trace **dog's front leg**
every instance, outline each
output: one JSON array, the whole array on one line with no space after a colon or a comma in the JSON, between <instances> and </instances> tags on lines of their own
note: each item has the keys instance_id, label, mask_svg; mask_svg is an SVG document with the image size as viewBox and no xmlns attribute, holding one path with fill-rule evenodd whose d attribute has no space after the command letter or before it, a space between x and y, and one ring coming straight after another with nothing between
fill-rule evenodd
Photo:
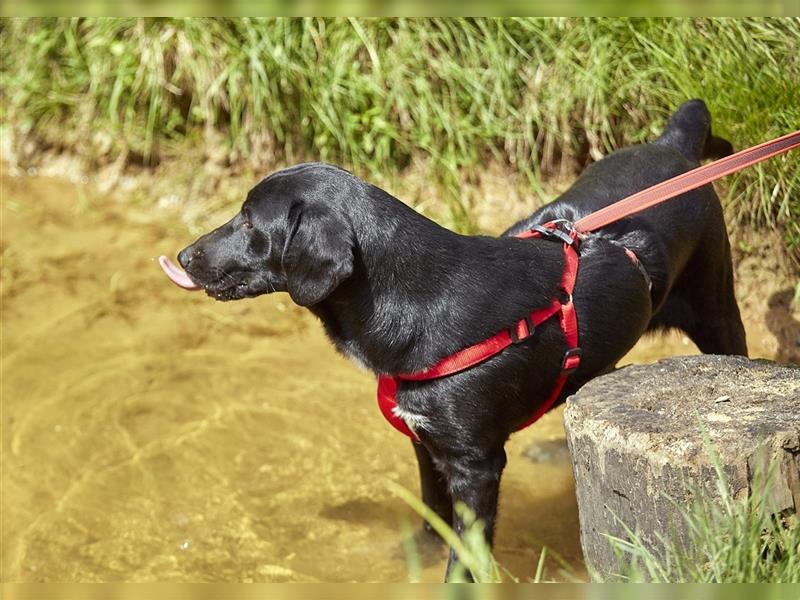
<instances>
[{"instance_id":1,"label":"dog's front leg","mask_svg":"<svg viewBox=\"0 0 800 600\"><path fill-rule=\"evenodd\" d=\"M459 502L473 513L475 518L483 523L483 530L486 542L491 547L493 539L501 474L506 463L506 454L502 447L481 456L474 455L445 458L446 474L449 490L453 500L453 527L457 534L463 537L466 527L463 517L458 508ZM457 554L451 548L445 579L448 581L459 563ZM472 575L466 568L462 574L468 581L473 579Z\"/></svg>"},{"instance_id":2,"label":"dog's front leg","mask_svg":"<svg viewBox=\"0 0 800 600\"><path fill-rule=\"evenodd\" d=\"M430 453L423 444L417 441L412 441L418 462L420 479L421 497L423 502L448 524L452 522L452 509L453 503L444 474L436 468ZM428 522L424 520L423 527L427 533L436 534Z\"/></svg>"}]
</instances>

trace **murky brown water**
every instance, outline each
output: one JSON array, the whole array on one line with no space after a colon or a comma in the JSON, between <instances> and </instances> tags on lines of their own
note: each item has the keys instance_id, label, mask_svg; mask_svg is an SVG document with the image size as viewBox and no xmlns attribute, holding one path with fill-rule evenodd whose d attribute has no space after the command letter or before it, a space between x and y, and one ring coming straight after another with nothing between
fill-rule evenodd
<instances>
[{"instance_id":1,"label":"murky brown water","mask_svg":"<svg viewBox=\"0 0 800 600\"><path fill-rule=\"evenodd\" d=\"M416 491L416 468L410 444L383 421L375 406L375 380L333 352L315 319L280 295L227 304L179 291L162 276L154 258L182 247L191 236L157 215L144 215L108 198L95 202L80 188L58 180L2 177L2 581L317 581L403 581L408 577L401 524L418 520L385 486L389 480ZM561 555L576 576L584 577L571 470L565 454L560 409L511 439L502 489L496 556L510 572L521 579L532 577L542 544ZM642 342L626 360L641 362L697 350L677 336ZM422 546L423 579L439 582L445 565L445 550ZM770 356L774 345L763 331L749 332L753 354ZM557 562L548 561L548 576L562 579ZM524 456L539 448L543 463Z\"/></svg>"}]
</instances>

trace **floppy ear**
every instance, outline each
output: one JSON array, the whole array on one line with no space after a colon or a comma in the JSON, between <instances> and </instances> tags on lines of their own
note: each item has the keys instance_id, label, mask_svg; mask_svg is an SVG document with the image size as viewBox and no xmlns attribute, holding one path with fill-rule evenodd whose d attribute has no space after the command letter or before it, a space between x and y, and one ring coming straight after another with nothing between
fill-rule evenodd
<instances>
[{"instance_id":1,"label":"floppy ear","mask_svg":"<svg viewBox=\"0 0 800 600\"><path fill-rule=\"evenodd\" d=\"M350 225L326 207L299 205L290 212L290 234L283 252L282 265L286 276L287 290L295 303L302 306L310 306L323 300L344 280L353 273L353 246Z\"/></svg>"}]
</instances>

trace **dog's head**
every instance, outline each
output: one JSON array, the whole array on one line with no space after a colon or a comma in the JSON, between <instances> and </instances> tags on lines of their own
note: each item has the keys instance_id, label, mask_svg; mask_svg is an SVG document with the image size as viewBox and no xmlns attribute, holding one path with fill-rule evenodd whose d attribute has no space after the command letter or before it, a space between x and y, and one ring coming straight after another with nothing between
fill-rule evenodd
<instances>
[{"instance_id":1,"label":"dog's head","mask_svg":"<svg viewBox=\"0 0 800 600\"><path fill-rule=\"evenodd\" d=\"M194 282L203 287L210 296L223 301L252 297L275 291L287 291L294 302L302 306L311 306L325 299L338 285L352 274L354 241L350 223L343 211L347 189L346 172L326 165L301 165L272 175L251 189L240 211L228 222L200 238L179 253L178 260Z\"/></svg>"}]
</instances>

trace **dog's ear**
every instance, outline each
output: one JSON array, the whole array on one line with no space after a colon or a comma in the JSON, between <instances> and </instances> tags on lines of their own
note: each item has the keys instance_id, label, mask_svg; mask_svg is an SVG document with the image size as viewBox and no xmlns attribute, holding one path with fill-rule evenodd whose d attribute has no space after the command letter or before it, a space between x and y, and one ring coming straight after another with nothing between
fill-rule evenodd
<instances>
[{"instance_id":1,"label":"dog's ear","mask_svg":"<svg viewBox=\"0 0 800 600\"><path fill-rule=\"evenodd\" d=\"M353 238L350 225L343 219L335 215L331 208L302 204L293 206L289 216L289 235L283 252L282 265L286 276L287 290L295 303L302 306L311 306L325 299L338 285L353 273Z\"/></svg>"}]
</instances>

